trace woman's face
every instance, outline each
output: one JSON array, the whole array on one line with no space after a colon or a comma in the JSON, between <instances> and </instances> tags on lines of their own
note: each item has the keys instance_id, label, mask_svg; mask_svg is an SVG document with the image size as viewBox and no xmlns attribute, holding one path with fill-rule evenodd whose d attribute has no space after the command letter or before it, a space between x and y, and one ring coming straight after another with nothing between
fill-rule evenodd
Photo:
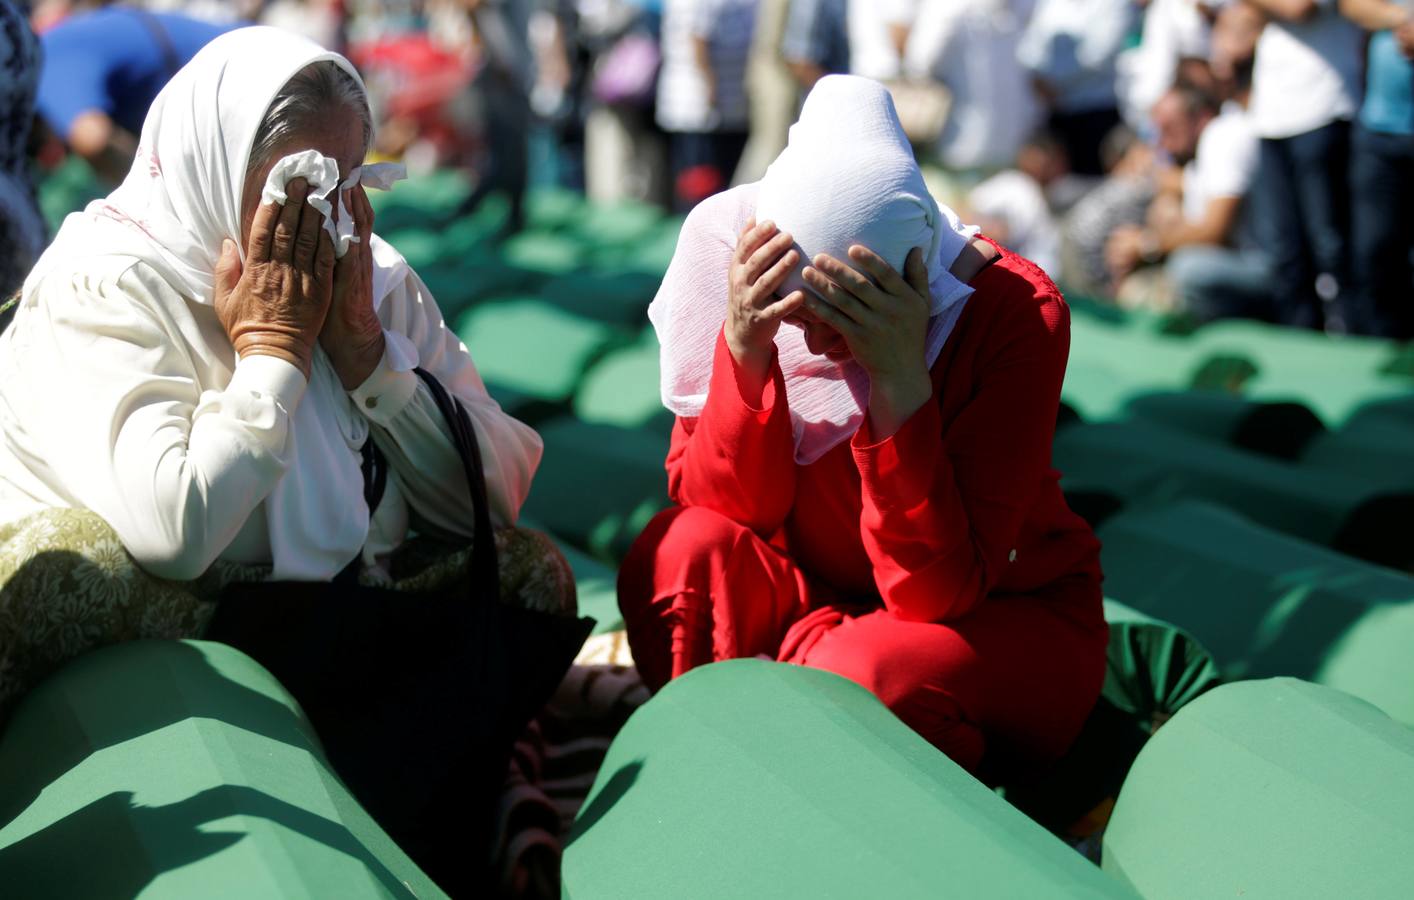
<instances>
[{"instance_id":1,"label":"woman's face","mask_svg":"<svg viewBox=\"0 0 1414 900\"><path fill-rule=\"evenodd\" d=\"M834 328L821 320L806 308L800 307L797 311L787 316L783 321L788 324L798 328L803 332L807 348L812 354L825 356L836 361L842 361L850 359L852 355L842 335Z\"/></svg>"},{"instance_id":2,"label":"woman's face","mask_svg":"<svg viewBox=\"0 0 1414 900\"><path fill-rule=\"evenodd\" d=\"M290 154L312 149L336 161L339 167L340 180L346 179L351 171L362 164L365 152L363 123L354 110L346 110L344 115L332 115L318 134L312 132L295 135L276 148L267 164L251 174L243 188L241 218L241 246L248 247L251 226L259 203L263 188L271 170L279 160Z\"/></svg>"}]
</instances>

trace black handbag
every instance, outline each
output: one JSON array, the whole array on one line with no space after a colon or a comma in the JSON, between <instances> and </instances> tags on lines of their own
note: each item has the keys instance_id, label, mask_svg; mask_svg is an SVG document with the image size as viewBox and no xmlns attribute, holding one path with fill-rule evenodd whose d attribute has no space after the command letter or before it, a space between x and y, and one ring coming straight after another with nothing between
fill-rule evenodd
<instances>
[{"instance_id":1,"label":"black handbag","mask_svg":"<svg viewBox=\"0 0 1414 900\"><path fill-rule=\"evenodd\" d=\"M554 692L593 625L593 621L509 606L500 602L497 560L479 448L467 413L432 375L416 369L446 420L463 461L476 517L469 582L448 591L420 594L359 585L350 568L332 582L269 582L231 586L221 597L206 637L238 647L270 670L299 701L320 738L332 768L380 825L443 889L456 896L482 889L489 859L492 816L505 779L512 745ZM386 481L386 464L369 439L364 454L365 494L373 509Z\"/></svg>"}]
</instances>

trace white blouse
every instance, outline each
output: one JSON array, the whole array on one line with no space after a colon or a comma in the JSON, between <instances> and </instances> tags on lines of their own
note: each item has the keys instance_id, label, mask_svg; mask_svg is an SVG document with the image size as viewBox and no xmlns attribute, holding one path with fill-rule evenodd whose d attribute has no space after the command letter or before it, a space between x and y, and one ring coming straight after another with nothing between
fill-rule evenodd
<instances>
[{"instance_id":1,"label":"white blouse","mask_svg":"<svg viewBox=\"0 0 1414 900\"><path fill-rule=\"evenodd\" d=\"M85 508L109 522L137 562L158 576L181 580L198 577L217 558L250 563L271 562L271 541L263 503L296 460L290 419L306 396L306 379L296 367L269 356L238 359L211 306L186 300L151 268L132 257L106 256L88 263L81 273L54 271L39 284L0 341L0 524L46 508ZM411 368L424 367L464 404L474 425L483 459L493 525L514 524L543 450L535 430L507 415L488 394L465 347L448 328L426 286L411 271L378 308L389 347L377 370L349 396L390 465L387 489L359 545L343 549L371 564L406 539L410 526L469 537L474 518L462 465L439 410ZM332 445L357 457L359 450L336 441ZM362 505L362 495L345 500Z\"/></svg>"}]
</instances>

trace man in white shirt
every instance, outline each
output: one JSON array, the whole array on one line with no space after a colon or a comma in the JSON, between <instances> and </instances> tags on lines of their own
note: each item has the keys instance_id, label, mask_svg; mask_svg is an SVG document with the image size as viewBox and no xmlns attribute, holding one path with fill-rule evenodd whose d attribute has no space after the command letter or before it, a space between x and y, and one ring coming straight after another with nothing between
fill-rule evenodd
<instances>
[{"instance_id":1,"label":"man in white shirt","mask_svg":"<svg viewBox=\"0 0 1414 900\"><path fill-rule=\"evenodd\" d=\"M1129 0L1039 0L1021 39L1016 56L1051 107L1049 128L1060 136L1065 145L1073 172L1083 175L1103 175L1099 144L1120 120L1116 90L1116 62L1137 17L1137 6Z\"/></svg>"},{"instance_id":2,"label":"man in white shirt","mask_svg":"<svg viewBox=\"0 0 1414 900\"><path fill-rule=\"evenodd\" d=\"M1013 165L1025 141L1040 127L1043 112L1026 70L1016 64L1017 49L1031 4L1029 0L977 0L968 4L925 3L910 34L904 63L907 76L918 79L933 79L947 87L952 95L952 106L936 148L939 160L952 173L973 172L978 178Z\"/></svg>"},{"instance_id":3,"label":"man in white shirt","mask_svg":"<svg viewBox=\"0 0 1414 900\"><path fill-rule=\"evenodd\" d=\"M902 63L909 40L909 35L920 8L920 0L848 0L847 23L850 60L850 73L882 81L898 80L902 72Z\"/></svg>"},{"instance_id":4,"label":"man in white shirt","mask_svg":"<svg viewBox=\"0 0 1414 900\"><path fill-rule=\"evenodd\" d=\"M1348 281L1348 170L1350 125L1359 101L1361 31L1337 12L1335 0L1247 0L1266 14L1269 20L1257 45L1250 112L1261 143L1259 176L1255 190L1262 208L1260 241L1270 254L1279 321L1302 327L1344 329L1346 317L1341 298Z\"/></svg>"},{"instance_id":5,"label":"man in white shirt","mask_svg":"<svg viewBox=\"0 0 1414 900\"><path fill-rule=\"evenodd\" d=\"M757 0L665 0L661 33L662 64L659 76L656 115L659 126L670 135L670 154L676 208L685 211L707 196L726 187L746 144L749 126L745 74L755 28Z\"/></svg>"},{"instance_id":6,"label":"man in white shirt","mask_svg":"<svg viewBox=\"0 0 1414 900\"><path fill-rule=\"evenodd\" d=\"M1181 309L1201 319L1241 315L1266 317L1270 306L1268 262L1249 235L1244 207L1256 174L1259 152L1257 139L1245 110L1235 102L1220 108L1214 96L1195 86L1179 85L1162 95L1150 114L1160 147L1181 170L1179 196L1161 192L1151 206L1148 225L1117 228L1107 245L1107 258L1116 283L1141 264L1167 260L1165 272L1177 295Z\"/></svg>"},{"instance_id":7,"label":"man in white shirt","mask_svg":"<svg viewBox=\"0 0 1414 900\"><path fill-rule=\"evenodd\" d=\"M1150 112L1157 101L1176 81L1181 60L1208 59L1210 52L1211 29L1215 10L1224 0L1151 0L1144 11L1139 45L1125 50L1118 59L1118 90L1122 112L1127 123L1138 132L1148 135Z\"/></svg>"}]
</instances>

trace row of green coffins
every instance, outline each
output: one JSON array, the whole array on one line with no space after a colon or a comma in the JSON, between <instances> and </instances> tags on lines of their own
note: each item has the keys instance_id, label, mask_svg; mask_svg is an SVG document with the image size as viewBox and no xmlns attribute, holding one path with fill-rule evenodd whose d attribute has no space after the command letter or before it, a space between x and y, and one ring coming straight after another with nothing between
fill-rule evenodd
<instances>
[{"instance_id":1,"label":"row of green coffins","mask_svg":"<svg viewBox=\"0 0 1414 900\"><path fill-rule=\"evenodd\" d=\"M635 714L615 741L569 838L563 869L567 897L1229 897L1405 897L1414 871L1414 732L1346 693L1292 679L1245 681L1215 687L1211 664L1188 637L1167 627L1112 608L1123 651L1112 645L1110 696L1127 703L1116 682L1146 698L1124 712L1202 693L1159 729L1140 752L1121 789L1105 837L1101 870L941 755L855 684L828 673L751 659L711 665L677 680ZM95 651L48 679L20 706L0 744L0 837L0 884L14 897L439 897L440 892L367 816L334 776L298 706L265 671L235 650L205 642L143 642Z\"/></svg>"}]
</instances>

